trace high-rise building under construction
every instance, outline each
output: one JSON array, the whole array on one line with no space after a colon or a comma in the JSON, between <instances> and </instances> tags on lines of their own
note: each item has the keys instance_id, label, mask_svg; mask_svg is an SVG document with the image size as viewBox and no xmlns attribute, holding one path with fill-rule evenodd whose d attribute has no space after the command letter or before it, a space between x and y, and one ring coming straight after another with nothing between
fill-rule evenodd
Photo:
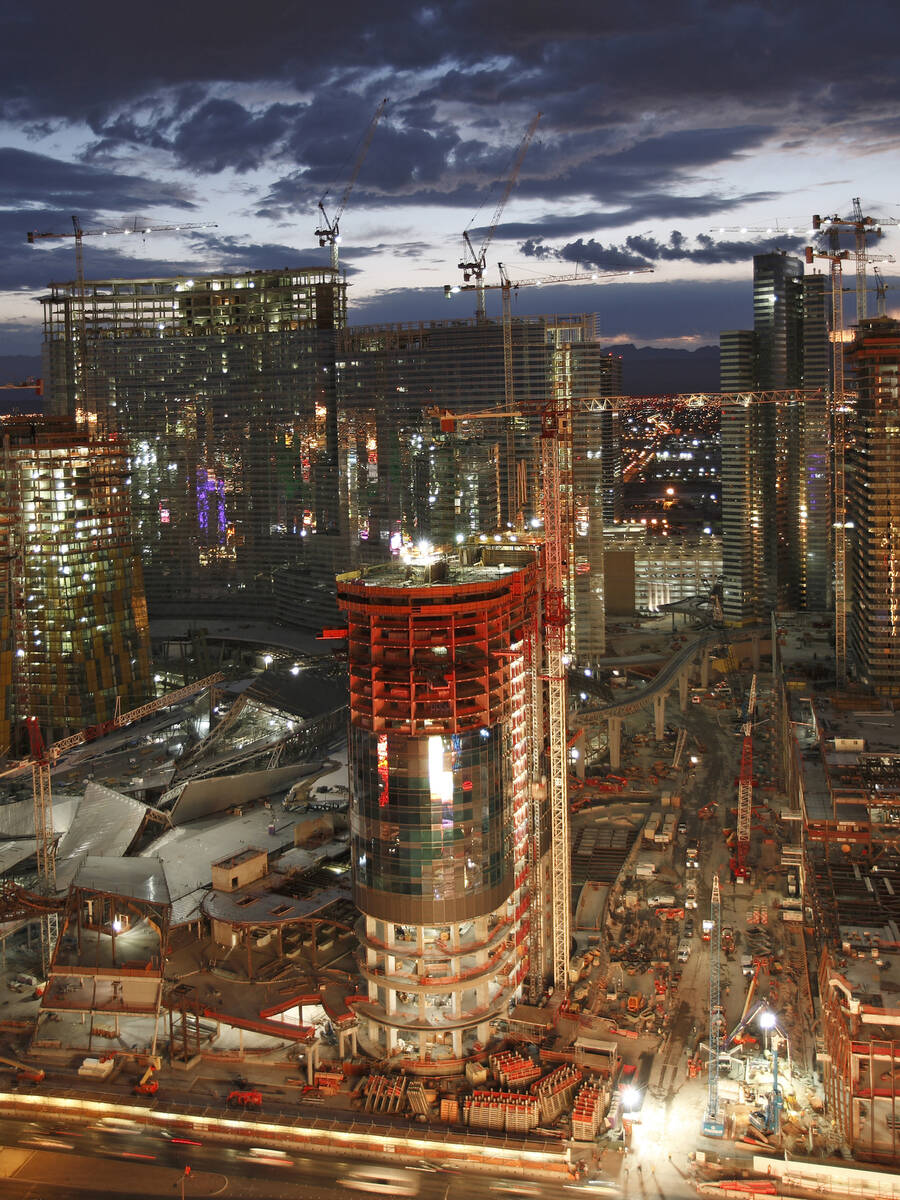
<instances>
[{"instance_id":1,"label":"high-rise building under construction","mask_svg":"<svg viewBox=\"0 0 900 1200\"><path fill-rule=\"evenodd\" d=\"M852 584L847 643L860 679L878 693L890 697L900 696L900 419L900 322L887 318L864 319L858 328L856 339L846 352L846 362L855 377L856 409L849 419L851 437L848 455L848 516L850 523L849 576Z\"/></svg>"},{"instance_id":2,"label":"high-rise building under construction","mask_svg":"<svg viewBox=\"0 0 900 1200\"><path fill-rule=\"evenodd\" d=\"M356 1006L371 1053L417 1061L461 1060L489 1042L492 1021L504 1017L522 993L530 972L546 938L547 834L531 781L540 758L540 703L533 691L541 666L535 659L540 587L533 550L503 546L493 560L490 546L463 547L454 559L416 554L339 579L338 601L347 618L350 690L351 861L355 901L360 911L361 970L369 998Z\"/></svg>"},{"instance_id":3,"label":"high-rise building under construction","mask_svg":"<svg viewBox=\"0 0 900 1200\"><path fill-rule=\"evenodd\" d=\"M119 439L80 430L70 418L10 418L0 421L0 695L0 758L23 751L23 725L26 718L36 717L46 740L113 718L118 700L127 708L148 699L151 688L147 615L139 557L135 553L129 521L130 483L128 458Z\"/></svg>"},{"instance_id":4,"label":"high-rise building under construction","mask_svg":"<svg viewBox=\"0 0 900 1200\"><path fill-rule=\"evenodd\" d=\"M143 553L149 609L157 615L267 614L279 587L279 576L306 562L308 579L323 552L326 579L335 568L327 541L338 532L337 490L338 460L333 333L344 321L344 285L332 269L300 269L161 279L115 280L53 286L44 300L44 354L52 410L78 416L124 438L132 456L132 504L135 538ZM296 623L304 624L300 610L309 597L292 589Z\"/></svg>"},{"instance_id":5,"label":"high-rise building under construction","mask_svg":"<svg viewBox=\"0 0 900 1200\"><path fill-rule=\"evenodd\" d=\"M136 540L142 544L150 614L202 616L250 614L316 630L336 617L333 578L342 570L395 557L401 546L454 544L472 532L530 525L540 517L540 407L554 395L579 399L580 415L572 421L572 455L565 483L569 524L578 510L582 542L570 556L570 597L575 631L591 629L586 655L602 652L602 520L621 516L621 468L616 413L595 401L621 391L619 358L600 352L593 317L528 317L512 320L508 376L501 321L457 320L347 328L344 286L334 271L297 269L170 279L112 280L54 286L44 302L48 386L54 411L86 416L125 437L133 455L132 496ZM495 414L464 420L448 435L428 409ZM505 416L509 400L519 416Z\"/></svg>"}]
</instances>

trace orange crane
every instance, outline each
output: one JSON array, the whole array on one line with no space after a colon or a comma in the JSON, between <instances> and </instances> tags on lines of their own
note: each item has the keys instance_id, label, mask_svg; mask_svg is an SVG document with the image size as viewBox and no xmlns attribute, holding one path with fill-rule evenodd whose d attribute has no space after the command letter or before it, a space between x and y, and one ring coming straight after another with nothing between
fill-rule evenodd
<instances>
[{"instance_id":1,"label":"orange crane","mask_svg":"<svg viewBox=\"0 0 900 1200\"><path fill-rule=\"evenodd\" d=\"M39 396L43 396L43 380L40 378L30 378L20 382L0 384L0 390L33 390Z\"/></svg>"},{"instance_id":2,"label":"orange crane","mask_svg":"<svg viewBox=\"0 0 900 1200\"><path fill-rule=\"evenodd\" d=\"M28 717L27 724L31 755L0 773L0 778L15 774L30 766L32 775L37 870L46 891L53 892L56 882L55 846L50 769L66 751L89 742L130 724L219 682L225 677L220 671L122 714L118 713L109 721L88 727L46 746L36 718ZM45 975L48 971L57 925L57 912L43 913L41 920L42 968Z\"/></svg>"},{"instance_id":3,"label":"orange crane","mask_svg":"<svg viewBox=\"0 0 900 1200\"><path fill-rule=\"evenodd\" d=\"M324 204L328 192L319 200L318 205L322 218L322 227L315 230L315 235L319 240L319 247L330 246L331 266L335 272L339 269L340 222L348 200L369 150L378 124L388 103L388 98L384 98L378 107L365 133L348 179L333 217L329 219Z\"/></svg>"},{"instance_id":4,"label":"orange crane","mask_svg":"<svg viewBox=\"0 0 900 1200\"><path fill-rule=\"evenodd\" d=\"M540 110L532 120L517 150L512 169L508 177L504 191L496 207L480 247L476 252L470 239L468 229L463 233L464 249L464 259L457 265L463 273L463 280L466 285L473 279L476 293L476 320L483 321L486 315L484 274L486 267L486 252L493 238L505 207L520 172L524 159L542 115Z\"/></svg>"}]
</instances>

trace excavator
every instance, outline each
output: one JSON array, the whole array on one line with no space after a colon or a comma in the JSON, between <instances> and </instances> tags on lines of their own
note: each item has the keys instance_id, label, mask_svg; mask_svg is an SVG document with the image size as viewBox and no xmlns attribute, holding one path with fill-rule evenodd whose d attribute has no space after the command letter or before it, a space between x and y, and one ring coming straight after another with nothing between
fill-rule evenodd
<instances>
[{"instance_id":1,"label":"excavator","mask_svg":"<svg viewBox=\"0 0 900 1200\"><path fill-rule=\"evenodd\" d=\"M148 1063L143 1075L135 1085L133 1090L135 1095L142 1095L153 1096L159 1091L159 1081L154 1077L161 1065L161 1060L157 1055L149 1059Z\"/></svg>"}]
</instances>

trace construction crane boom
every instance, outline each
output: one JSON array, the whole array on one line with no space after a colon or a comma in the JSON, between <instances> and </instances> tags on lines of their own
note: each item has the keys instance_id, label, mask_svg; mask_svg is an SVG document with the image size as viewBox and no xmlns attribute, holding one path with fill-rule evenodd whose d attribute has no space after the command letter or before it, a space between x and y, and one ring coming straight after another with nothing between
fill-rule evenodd
<instances>
[{"instance_id":1,"label":"construction crane boom","mask_svg":"<svg viewBox=\"0 0 900 1200\"><path fill-rule=\"evenodd\" d=\"M539 111L532 120L518 148L513 165L501 197L495 209L479 250L475 250L467 229L463 234L464 245L467 256L457 265L463 273L464 284L474 279L477 296L476 311L476 319L484 320L486 316L484 274L486 267L486 254L519 174L526 154L542 115Z\"/></svg>"},{"instance_id":2,"label":"construction crane boom","mask_svg":"<svg viewBox=\"0 0 900 1200\"><path fill-rule=\"evenodd\" d=\"M386 96L378 106L365 133L349 176L333 216L329 219L324 204L328 192L319 200L318 205L322 219L322 226L314 231L321 247L330 246L331 266L336 272L339 268L340 222L350 195L369 151L377 126L388 104Z\"/></svg>"},{"instance_id":3,"label":"construction crane boom","mask_svg":"<svg viewBox=\"0 0 900 1200\"><path fill-rule=\"evenodd\" d=\"M156 232L177 232L207 228L217 228L216 223L209 222L173 225L149 226L143 225L134 220L131 228L123 227L100 229L82 229L78 216L72 215L73 230L64 232L30 231L26 234L29 245L43 240L74 239L76 254L76 282L80 293L83 297L84 279L83 238L90 237L127 236L133 234L144 234Z\"/></svg>"},{"instance_id":4,"label":"construction crane boom","mask_svg":"<svg viewBox=\"0 0 900 1200\"><path fill-rule=\"evenodd\" d=\"M893 218L878 218L864 215L859 196L852 200L853 207L852 216L844 218L836 214L828 217L813 216L813 230L823 229L834 234L832 249L837 250L836 236L842 227L852 230L855 237L855 245L856 319L858 324L867 317L867 293L866 266L868 262L884 261L895 262L893 255L873 255L868 248L868 237L883 237L882 226L897 226L900 222Z\"/></svg>"}]
</instances>

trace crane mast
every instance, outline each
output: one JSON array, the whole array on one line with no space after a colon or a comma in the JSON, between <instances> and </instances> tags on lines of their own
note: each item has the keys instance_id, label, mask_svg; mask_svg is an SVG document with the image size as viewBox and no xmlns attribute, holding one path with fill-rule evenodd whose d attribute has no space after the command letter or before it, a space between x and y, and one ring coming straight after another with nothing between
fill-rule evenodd
<instances>
[{"instance_id":1,"label":"crane mast","mask_svg":"<svg viewBox=\"0 0 900 1200\"><path fill-rule=\"evenodd\" d=\"M717 873L713 878L710 906L710 937L709 1004L709 1053L707 1111L702 1126L703 1135L714 1137L724 1137L724 1126L719 1117L719 1066L721 1046L723 1017L721 1002L721 902L719 878Z\"/></svg>"},{"instance_id":2,"label":"crane mast","mask_svg":"<svg viewBox=\"0 0 900 1200\"><path fill-rule=\"evenodd\" d=\"M811 264L817 256L830 261L832 312L831 326L833 359L830 416L832 453L834 560L835 652L836 683L840 687L847 683L847 666L846 626L847 622L846 535L847 510L846 495L846 459L845 394L843 341L844 334L842 264L849 256L849 251L838 249L838 230L833 228L830 232L831 247L828 251L806 247L806 263ZM814 215L813 225L816 230L822 226L821 218Z\"/></svg>"},{"instance_id":3,"label":"crane mast","mask_svg":"<svg viewBox=\"0 0 900 1200\"><path fill-rule=\"evenodd\" d=\"M496 207L484 238L478 251L474 248L467 229L463 234L465 256L458 266L463 273L464 284L473 280L476 293L476 320L483 321L486 315L484 272L486 268L486 254L510 195L520 172L524 159L542 115L539 111L530 124L517 151L512 169L508 177L504 191Z\"/></svg>"}]
</instances>

